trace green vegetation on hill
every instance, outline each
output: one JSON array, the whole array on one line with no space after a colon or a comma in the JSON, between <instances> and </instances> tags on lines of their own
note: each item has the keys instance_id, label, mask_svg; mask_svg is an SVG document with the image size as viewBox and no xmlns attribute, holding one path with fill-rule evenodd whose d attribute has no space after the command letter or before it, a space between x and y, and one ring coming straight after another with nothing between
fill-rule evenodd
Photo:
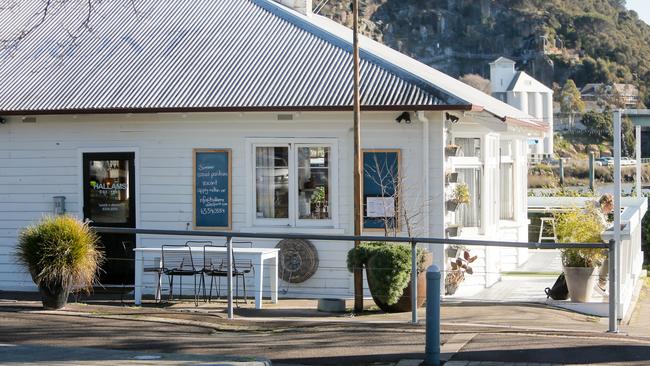
<instances>
[{"instance_id":1,"label":"green vegetation on hill","mask_svg":"<svg viewBox=\"0 0 650 366\"><path fill-rule=\"evenodd\" d=\"M443 71L456 76L475 73L488 77L489 69L487 63L499 56L506 56L518 61L518 67L524 69L550 86L553 82L563 85L567 79L573 79L579 87L587 83L633 83L639 86L646 105L650 105L650 41L650 26L639 19L635 12L626 10L624 0L361 0L362 29L366 34ZM320 12L346 25L351 25L349 0L328 3Z\"/></svg>"}]
</instances>

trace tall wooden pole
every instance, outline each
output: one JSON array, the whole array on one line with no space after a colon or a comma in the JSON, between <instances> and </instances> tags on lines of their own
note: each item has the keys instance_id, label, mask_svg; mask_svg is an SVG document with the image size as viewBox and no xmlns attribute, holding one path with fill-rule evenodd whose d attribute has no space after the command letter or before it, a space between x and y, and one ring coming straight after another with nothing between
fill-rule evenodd
<instances>
[{"instance_id":1,"label":"tall wooden pole","mask_svg":"<svg viewBox=\"0 0 650 366\"><path fill-rule=\"evenodd\" d=\"M353 0L352 4L353 18L353 53L354 75L354 99L353 103L354 125L354 235L361 235L362 227L362 205L361 182L362 167L361 156L361 139L360 116L360 85L358 23L358 0ZM355 268L354 273L354 294L355 298L354 305L355 312L359 312L363 311L363 273L361 268ZM355 248L360 245L360 241L354 241Z\"/></svg>"}]
</instances>

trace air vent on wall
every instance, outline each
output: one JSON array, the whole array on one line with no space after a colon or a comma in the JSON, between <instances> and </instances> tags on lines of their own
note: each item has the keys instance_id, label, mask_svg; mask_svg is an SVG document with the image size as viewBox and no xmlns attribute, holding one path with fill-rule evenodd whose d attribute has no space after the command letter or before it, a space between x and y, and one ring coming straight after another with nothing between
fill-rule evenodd
<instances>
[{"instance_id":1,"label":"air vent on wall","mask_svg":"<svg viewBox=\"0 0 650 366\"><path fill-rule=\"evenodd\" d=\"M288 121L293 120L293 114L278 114L277 116L277 120L282 121Z\"/></svg>"}]
</instances>

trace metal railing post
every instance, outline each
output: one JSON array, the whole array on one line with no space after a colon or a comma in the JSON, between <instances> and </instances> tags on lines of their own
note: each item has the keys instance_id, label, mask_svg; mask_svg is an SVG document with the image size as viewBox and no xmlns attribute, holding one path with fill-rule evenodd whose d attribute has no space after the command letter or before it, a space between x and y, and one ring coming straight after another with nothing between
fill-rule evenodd
<instances>
[{"instance_id":1,"label":"metal railing post","mask_svg":"<svg viewBox=\"0 0 650 366\"><path fill-rule=\"evenodd\" d=\"M417 307L418 297L417 299L418 289L418 285L417 280L418 276L417 269L417 242L413 241L411 244L411 292L412 318L411 322L415 324L418 322Z\"/></svg>"},{"instance_id":2,"label":"metal railing post","mask_svg":"<svg viewBox=\"0 0 650 366\"><path fill-rule=\"evenodd\" d=\"M234 319L233 304L233 264L232 262L233 256L232 237L227 237L227 299L227 319Z\"/></svg>"},{"instance_id":3,"label":"metal railing post","mask_svg":"<svg viewBox=\"0 0 650 366\"><path fill-rule=\"evenodd\" d=\"M616 241L612 239L609 242L608 256L609 268L608 267L609 273L609 327L608 332L614 333L618 333L618 311L616 277L617 267L617 254Z\"/></svg>"},{"instance_id":4,"label":"metal railing post","mask_svg":"<svg viewBox=\"0 0 650 366\"><path fill-rule=\"evenodd\" d=\"M424 366L440 366L440 313L441 291L441 276L440 269L435 265L431 265L428 269L426 275L427 286L426 311L426 337Z\"/></svg>"}]
</instances>

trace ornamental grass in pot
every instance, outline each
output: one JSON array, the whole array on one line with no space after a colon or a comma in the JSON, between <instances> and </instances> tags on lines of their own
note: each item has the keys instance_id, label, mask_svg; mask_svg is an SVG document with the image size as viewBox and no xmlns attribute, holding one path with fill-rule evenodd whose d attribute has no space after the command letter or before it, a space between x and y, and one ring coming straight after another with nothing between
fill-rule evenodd
<instances>
[{"instance_id":1,"label":"ornamental grass in pot","mask_svg":"<svg viewBox=\"0 0 650 366\"><path fill-rule=\"evenodd\" d=\"M595 269L602 264L605 258L604 250L596 248L570 248L561 250L562 261L570 298L574 302L587 302L591 300L597 276ZM601 243L601 233L606 229L593 208L576 209L554 214L556 222L556 230L559 242L570 243Z\"/></svg>"},{"instance_id":2,"label":"ornamental grass in pot","mask_svg":"<svg viewBox=\"0 0 650 366\"><path fill-rule=\"evenodd\" d=\"M365 268L369 288L374 301L379 308L386 312L405 312L411 310L411 249L409 245L383 242L362 243L358 248L352 248L348 253L347 261L348 271L353 272L355 268ZM426 297L426 268L432 261L430 253L418 247L417 254L418 288L417 307L422 306Z\"/></svg>"},{"instance_id":3,"label":"ornamental grass in pot","mask_svg":"<svg viewBox=\"0 0 650 366\"><path fill-rule=\"evenodd\" d=\"M96 280L97 274L104 259L103 254L99 247L97 235L85 223L71 216L45 217L38 223L24 229L19 237L16 255L19 262L28 269L41 295L44 308L49 309L60 309L66 305L69 293L73 291L84 291L89 292Z\"/></svg>"}]
</instances>

